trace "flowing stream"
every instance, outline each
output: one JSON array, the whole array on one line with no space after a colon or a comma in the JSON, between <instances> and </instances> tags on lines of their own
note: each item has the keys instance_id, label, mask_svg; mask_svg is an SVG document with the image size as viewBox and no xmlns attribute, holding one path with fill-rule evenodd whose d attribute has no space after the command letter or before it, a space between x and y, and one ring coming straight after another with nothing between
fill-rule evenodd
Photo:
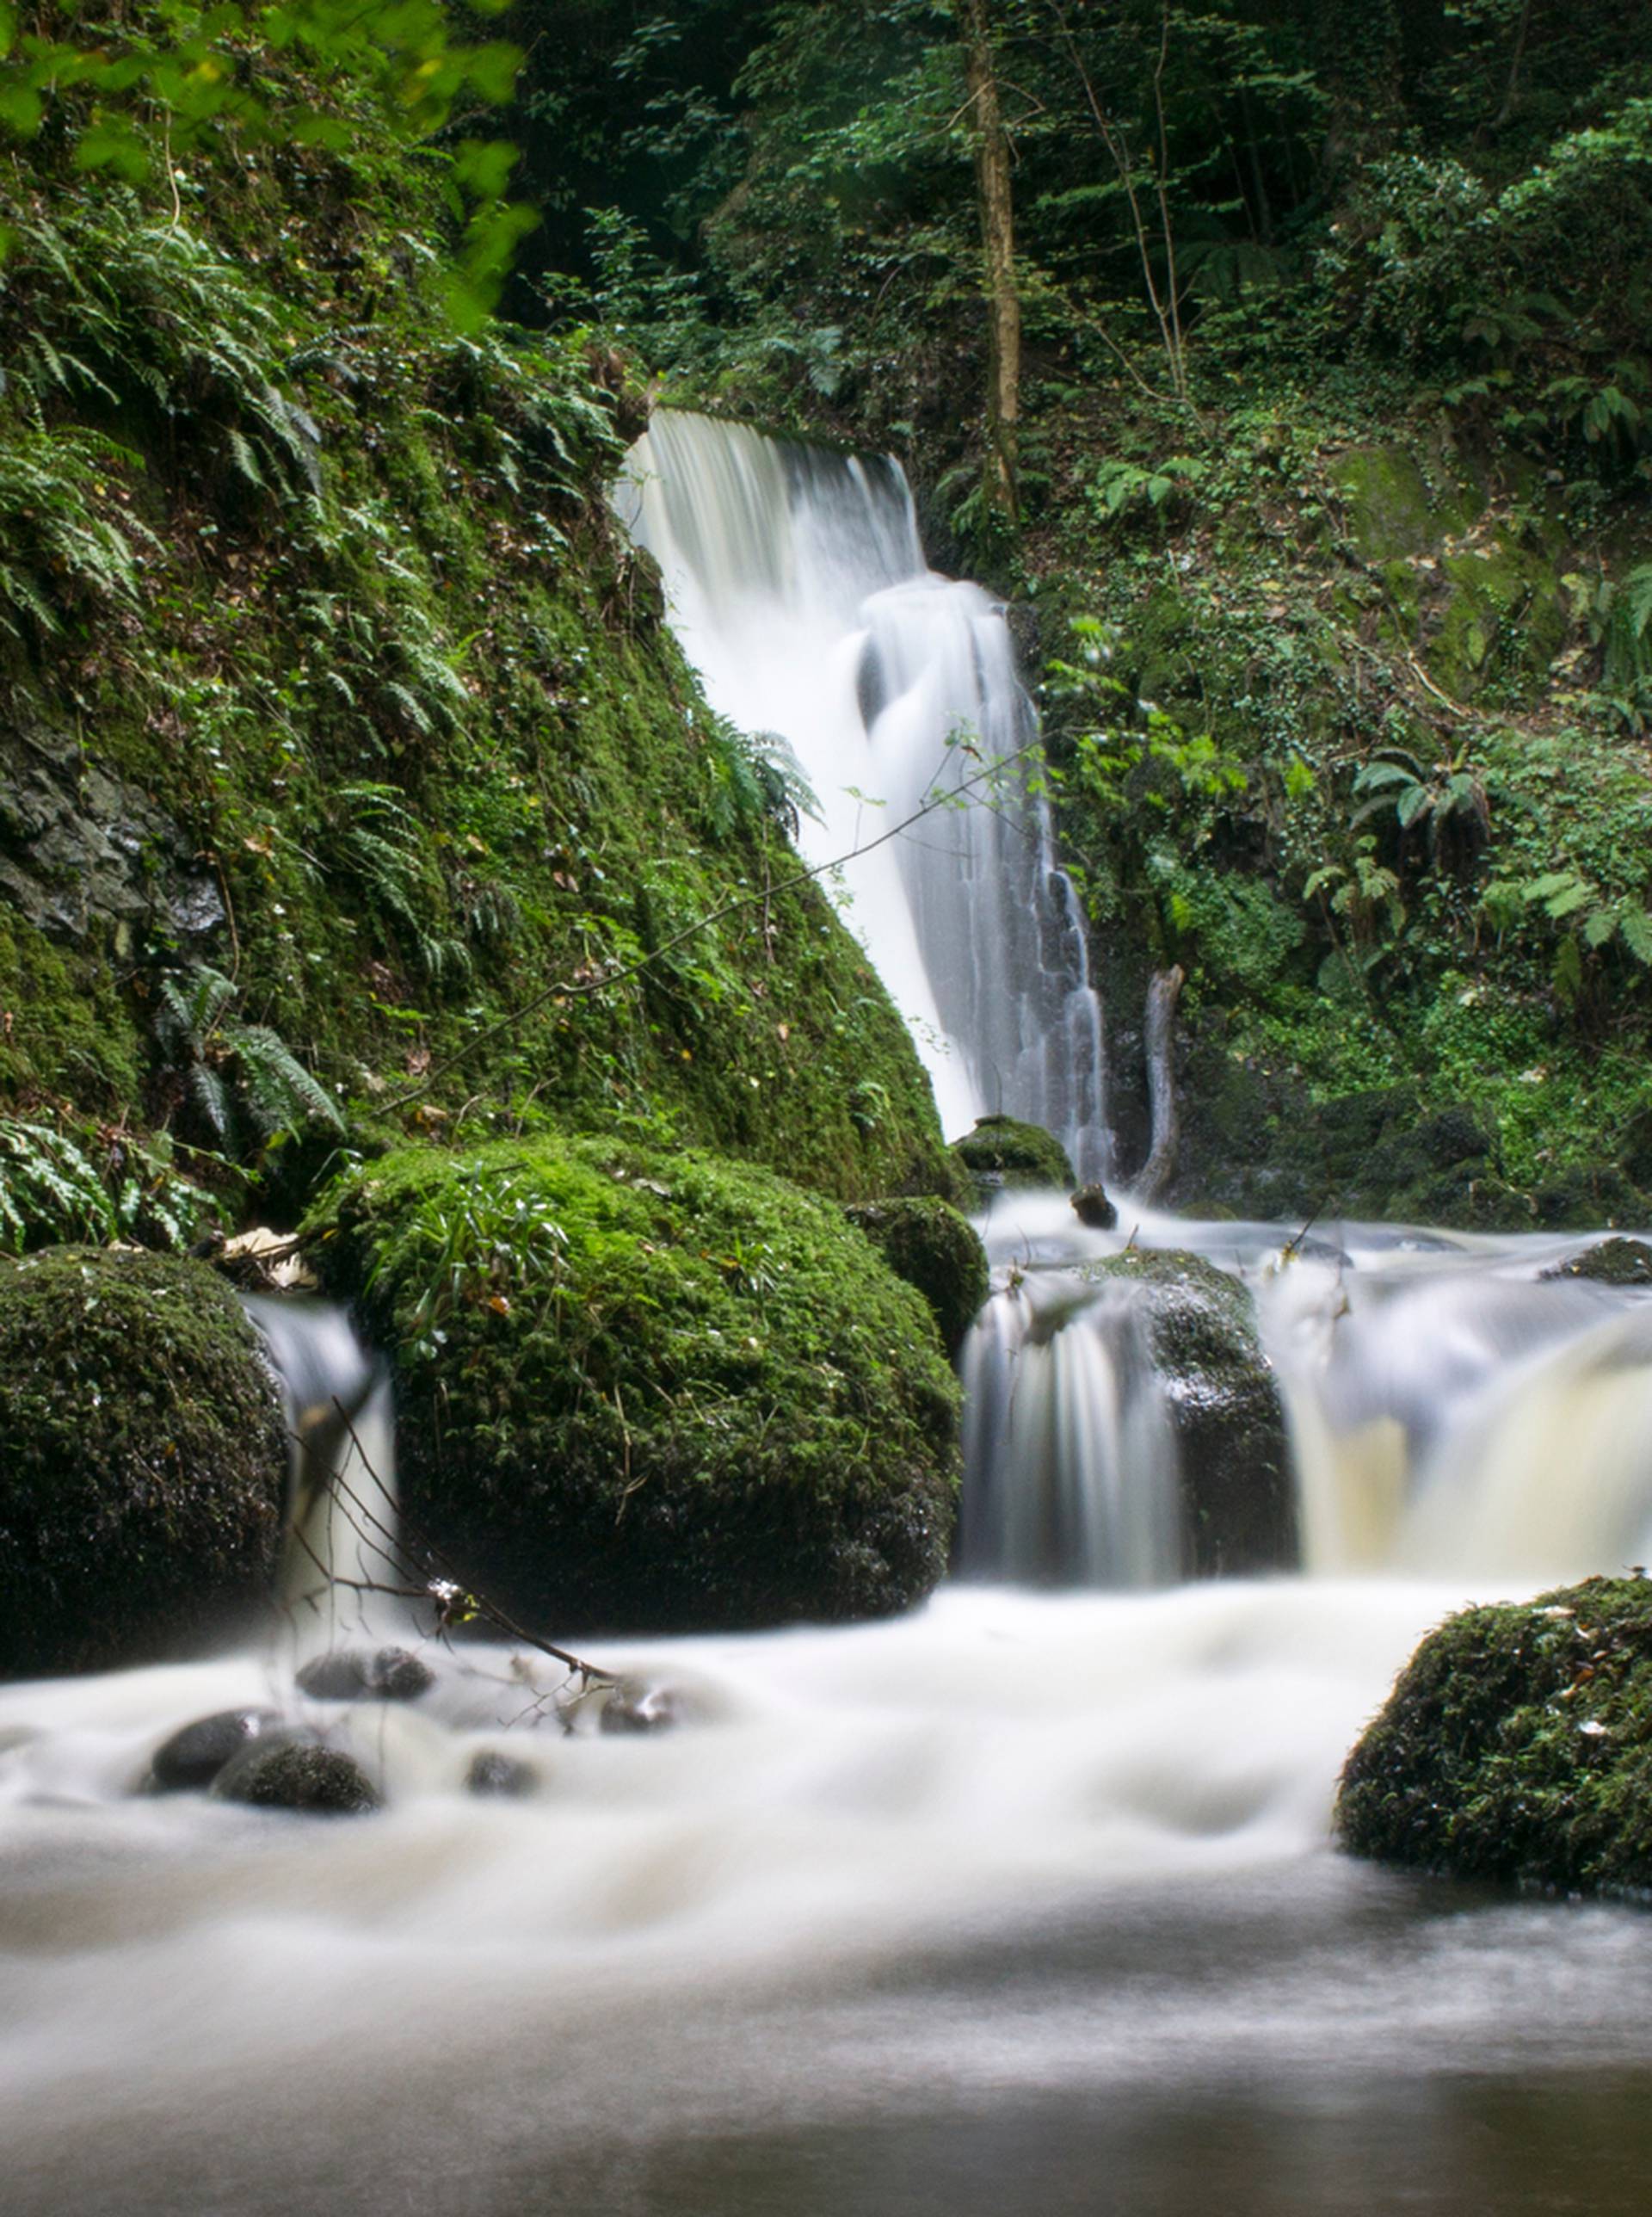
<instances>
[{"instance_id":1,"label":"flowing stream","mask_svg":"<svg viewBox=\"0 0 1652 2217\"><path fill-rule=\"evenodd\" d=\"M99 1678L0 1686L0 2204L10 2217L371 2217L417 2208L473 2217L988 2217L1008 2209L1171 2217L1643 2212L1652 2159L1652 1920L1641 1909L1523 1901L1355 1866L1331 1852L1327 1822L1341 1759L1423 1630L1452 1609L1652 1553L1652 1310L1645 1297L1541 1275L1575 1244L1334 1225L1316 1256L1287 1260L1281 1226L1187 1224L1125 1207L1118 1232L1084 1232L1061 1195L1002 1195L984 1221L998 1286L965 1360L972 1387L971 1578L902 1621L845 1630L617 1644L597 1658L674 1698L674 1730L615 1733L546 1660L481 1646L429 1652L437 1680L416 1702L307 1703L293 1674L314 1644L359 1634L348 1589L298 1606L239 1653ZM633 503L724 713L792 743L829 818L817 852L922 798L960 721L980 754L1014 752L1028 717L998 614L979 593L926 575L898 473L670 417L657 423ZM848 874L854 919L922 1032L952 1125L1001 1105L1057 1125L1090 1167L1106 1164L1100 1020L1039 806L1010 792L926 821L916 853L892 843ZM1308 1568L1298 1576L1192 1586L1171 1583L1175 1442L1130 1305L1082 1272L1130 1238L1195 1248L1251 1283L1295 1436ZM165 1735L214 1709L261 1702L318 1725L384 1786L380 1815L332 1825L139 1789ZM284 1306L267 1317L299 1423L344 1400L366 1461L389 1471L373 1369L335 1317ZM529 1765L532 1793L482 1800L465 1787L475 1757L508 1750ZM347 1560L354 1539L311 1521L309 1547Z\"/></svg>"}]
</instances>

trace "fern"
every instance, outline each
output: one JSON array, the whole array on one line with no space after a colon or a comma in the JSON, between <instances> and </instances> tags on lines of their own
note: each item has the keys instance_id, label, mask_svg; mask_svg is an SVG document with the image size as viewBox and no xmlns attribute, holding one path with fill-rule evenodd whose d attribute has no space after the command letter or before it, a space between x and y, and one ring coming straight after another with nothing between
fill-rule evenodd
<instances>
[{"instance_id":1,"label":"fern","mask_svg":"<svg viewBox=\"0 0 1652 2217\"><path fill-rule=\"evenodd\" d=\"M331 1097L271 1027L241 1022L230 1012L239 991L232 981L208 966L199 966L185 978L168 974L160 980L152 1028L158 1046L181 1080L204 1125L219 1146L234 1153L246 1127L259 1142L317 1123L342 1132L344 1121Z\"/></svg>"}]
</instances>

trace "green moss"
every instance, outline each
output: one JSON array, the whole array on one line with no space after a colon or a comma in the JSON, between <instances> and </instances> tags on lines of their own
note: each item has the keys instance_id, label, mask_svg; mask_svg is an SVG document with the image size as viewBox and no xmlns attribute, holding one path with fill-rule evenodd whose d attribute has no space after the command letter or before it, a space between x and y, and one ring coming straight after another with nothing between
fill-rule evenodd
<instances>
[{"instance_id":1,"label":"green moss","mask_svg":"<svg viewBox=\"0 0 1652 2217\"><path fill-rule=\"evenodd\" d=\"M88 953L77 955L54 946L20 915L0 906L0 1098L24 1099L67 1090L92 1108L133 1102L139 1093L141 1060L133 1016L114 988L108 963Z\"/></svg>"},{"instance_id":2,"label":"green moss","mask_svg":"<svg viewBox=\"0 0 1652 2217\"><path fill-rule=\"evenodd\" d=\"M1437 466L1427 474L1415 452L1397 445L1358 447L1340 457L1330 467L1331 481L1342 503L1347 539L1366 562L1379 565L1430 552L1447 534L1466 528L1482 505L1474 491Z\"/></svg>"},{"instance_id":3,"label":"green moss","mask_svg":"<svg viewBox=\"0 0 1652 2217\"><path fill-rule=\"evenodd\" d=\"M1433 621L1425 647L1433 679L1452 698L1469 700L1492 684L1517 693L1545 670L1565 641L1570 624L1552 561L1513 547L1498 546L1444 555L1439 567L1448 586L1442 613Z\"/></svg>"},{"instance_id":4,"label":"green moss","mask_svg":"<svg viewBox=\"0 0 1652 2217\"><path fill-rule=\"evenodd\" d=\"M1001 1115L979 1118L972 1132L952 1143L950 1152L978 1186L1072 1189L1076 1179L1061 1142L1041 1128Z\"/></svg>"},{"instance_id":5,"label":"green moss","mask_svg":"<svg viewBox=\"0 0 1652 2217\"><path fill-rule=\"evenodd\" d=\"M402 1478L411 1511L480 1584L539 1621L571 1628L706 1628L883 1614L915 1602L941 1575L953 1516L958 1395L928 1308L835 1209L761 1169L607 1139L548 1139L462 1154L404 1152L347 1179L308 1228L307 1239L335 1288L354 1293L397 1368Z\"/></svg>"},{"instance_id":6,"label":"green moss","mask_svg":"<svg viewBox=\"0 0 1652 2217\"><path fill-rule=\"evenodd\" d=\"M180 1652L220 1628L228 1613L266 1590L275 1561L287 1459L280 1397L251 1326L229 1290L205 1266L151 1256L65 1247L0 1265L0 1418L7 1448L0 1470L0 1563L4 1565L4 1606L0 1610L0 1674L35 1675L114 1667Z\"/></svg>"},{"instance_id":7,"label":"green moss","mask_svg":"<svg viewBox=\"0 0 1652 2217\"><path fill-rule=\"evenodd\" d=\"M1425 1640L1345 1765L1335 1814L1339 1837L1350 1852L1400 1864L1571 1893L1644 1892L1652 1887L1652 1584L1640 1578L1592 1580L1525 1605L1473 1609L1449 1620Z\"/></svg>"},{"instance_id":8,"label":"green moss","mask_svg":"<svg viewBox=\"0 0 1652 2217\"><path fill-rule=\"evenodd\" d=\"M1299 1558L1295 1498L1281 1398L1257 1335L1254 1303L1246 1287L1203 1258L1185 1251L1132 1249L1084 1268L1086 1278L1129 1287L1144 1317L1150 1350L1165 1388L1180 1458L1184 1569L1190 1577L1237 1576L1295 1567Z\"/></svg>"},{"instance_id":9,"label":"green moss","mask_svg":"<svg viewBox=\"0 0 1652 2217\"><path fill-rule=\"evenodd\" d=\"M1545 1278L1581 1279L1618 1287L1642 1287L1652 1284L1652 1249L1643 1240L1618 1237L1606 1238L1580 1251L1541 1274Z\"/></svg>"},{"instance_id":10,"label":"green moss","mask_svg":"<svg viewBox=\"0 0 1652 2217\"><path fill-rule=\"evenodd\" d=\"M966 1219L947 1202L931 1197L907 1197L853 1205L846 1213L850 1221L871 1240L891 1270L922 1294L933 1312L949 1356L955 1357L964 1338L989 1292L989 1270L983 1243Z\"/></svg>"}]
</instances>

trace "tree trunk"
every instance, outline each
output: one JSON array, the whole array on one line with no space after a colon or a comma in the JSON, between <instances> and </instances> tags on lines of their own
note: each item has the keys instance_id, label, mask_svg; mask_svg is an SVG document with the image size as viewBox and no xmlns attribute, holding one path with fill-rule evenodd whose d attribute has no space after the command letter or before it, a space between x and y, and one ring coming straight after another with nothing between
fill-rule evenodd
<instances>
[{"instance_id":1,"label":"tree trunk","mask_svg":"<svg viewBox=\"0 0 1652 2217\"><path fill-rule=\"evenodd\" d=\"M989 363L984 492L989 510L1013 523L1019 515L1018 454L1021 329L1014 261L1014 213L1009 141L1003 122L985 0L955 0L970 97L971 136L983 243L984 288L989 314Z\"/></svg>"},{"instance_id":2,"label":"tree trunk","mask_svg":"<svg viewBox=\"0 0 1652 2217\"><path fill-rule=\"evenodd\" d=\"M1148 992L1145 1022L1145 1042L1150 1114L1151 1144L1149 1159L1135 1185L1134 1199L1146 1205L1156 1200L1174 1175L1179 1148L1180 1116L1174 1071L1175 1010L1185 974L1179 965L1154 975Z\"/></svg>"}]
</instances>

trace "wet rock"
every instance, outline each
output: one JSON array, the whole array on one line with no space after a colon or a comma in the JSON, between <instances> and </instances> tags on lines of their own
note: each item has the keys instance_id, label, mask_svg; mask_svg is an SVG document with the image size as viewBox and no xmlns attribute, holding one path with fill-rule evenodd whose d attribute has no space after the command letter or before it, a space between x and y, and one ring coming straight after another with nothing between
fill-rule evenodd
<instances>
[{"instance_id":1,"label":"wet rock","mask_svg":"<svg viewBox=\"0 0 1652 2217\"><path fill-rule=\"evenodd\" d=\"M1129 1284L1135 1291L1169 1409L1181 1467L1184 1570L1191 1577L1241 1576L1295 1568L1300 1560L1297 1506L1283 1406L1274 1375L1260 1345L1251 1295L1243 1285L1202 1257L1180 1251L1131 1251L1085 1268L1085 1278Z\"/></svg>"},{"instance_id":2,"label":"wet rock","mask_svg":"<svg viewBox=\"0 0 1652 2217\"><path fill-rule=\"evenodd\" d=\"M1087 1228L1103 1231L1115 1228L1118 1219L1117 1208L1100 1183L1092 1183L1081 1188L1071 1195L1070 1204L1080 1222Z\"/></svg>"},{"instance_id":3,"label":"wet rock","mask_svg":"<svg viewBox=\"0 0 1652 2217\"><path fill-rule=\"evenodd\" d=\"M1451 1618L1425 1639L1345 1764L1335 1810L1336 1833L1349 1852L1383 1862L1563 1893L1634 1892L1652 1888L1652 1826L1648 1825L1647 1747L1652 1724L1652 1581L1639 1574L1620 1579L1594 1578L1519 1605L1474 1608Z\"/></svg>"},{"instance_id":4,"label":"wet rock","mask_svg":"<svg viewBox=\"0 0 1652 2217\"><path fill-rule=\"evenodd\" d=\"M281 1399L258 1338L231 1290L200 1263L152 1254L65 1246L0 1263L0 1676L32 1677L123 1667L191 1650L217 1638L267 1594L278 1553L287 1457Z\"/></svg>"},{"instance_id":5,"label":"wet rock","mask_svg":"<svg viewBox=\"0 0 1652 2217\"><path fill-rule=\"evenodd\" d=\"M382 1797L357 1763L346 1753L317 1742L287 1735L265 1735L256 1740L219 1773L211 1790L214 1797L262 1808L275 1808L306 1813L337 1815L367 1813L382 1806Z\"/></svg>"},{"instance_id":6,"label":"wet rock","mask_svg":"<svg viewBox=\"0 0 1652 2217\"><path fill-rule=\"evenodd\" d=\"M465 1777L465 1789L473 1794L484 1798L525 1798L536 1793L540 1783L538 1773L529 1764L491 1749L480 1751L471 1761Z\"/></svg>"},{"instance_id":7,"label":"wet rock","mask_svg":"<svg viewBox=\"0 0 1652 2217\"><path fill-rule=\"evenodd\" d=\"M678 1699L669 1688L647 1688L625 1683L612 1690L599 1713L599 1730L605 1734L645 1734L669 1728L681 1720Z\"/></svg>"},{"instance_id":8,"label":"wet rock","mask_svg":"<svg viewBox=\"0 0 1652 2217\"><path fill-rule=\"evenodd\" d=\"M186 1725L163 1742L152 1757L149 1782L151 1790L163 1793L206 1788L230 1762L279 1722L276 1712L265 1708L239 1708L217 1713Z\"/></svg>"},{"instance_id":9,"label":"wet rock","mask_svg":"<svg viewBox=\"0 0 1652 2217\"><path fill-rule=\"evenodd\" d=\"M971 1133L952 1143L950 1152L980 1187L989 1191L999 1188L1051 1189L1070 1192L1076 1183L1073 1169L1060 1142L1043 1128L1000 1115L979 1119Z\"/></svg>"},{"instance_id":10,"label":"wet rock","mask_svg":"<svg viewBox=\"0 0 1652 2217\"><path fill-rule=\"evenodd\" d=\"M387 1646L372 1653L359 1650L335 1650L314 1658L299 1671L296 1681L300 1690L313 1699L345 1701L368 1699L408 1701L418 1698L435 1683L435 1674L419 1657L401 1647Z\"/></svg>"},{"instance_id":11,"label":"wet rock","mask_svg":"<svg viewBox=\"0 0 1652 2217\"><path fill-rule=\"evenodd\" d=\"M1652 1286L1652 1246L1634 1238L1618 1237L1605 1239L1555 1264L1540 1274L1546 1280L1568 1278L1590 1281L1616 1287Z\"/></svg>"},{"instance_id":12,"label":"wet rock","mask_svg":"<svg viewBox=\"0 0 1652 2217\"><path fill-rule=\"evenodd\" d=\"M989 1272L984 1248L970 1222L946 1201L928 1197L897 1197L848 1206L844 1214L873 1243L895 1274L922 1294L933 1312L949 1357L953 1357L989 1291Z\"/></svg>"}]
</instances>

